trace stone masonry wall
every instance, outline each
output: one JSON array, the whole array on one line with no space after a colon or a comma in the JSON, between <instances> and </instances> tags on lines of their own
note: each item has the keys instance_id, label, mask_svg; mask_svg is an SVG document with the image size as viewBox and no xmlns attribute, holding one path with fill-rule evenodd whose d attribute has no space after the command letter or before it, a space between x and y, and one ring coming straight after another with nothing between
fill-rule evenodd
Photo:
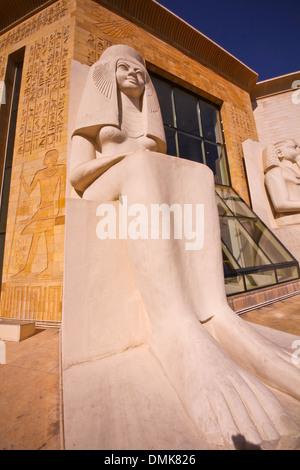
<instances>
[{"instance_id":1,"label":"stone masonry wall","mask_svg":"<svg viewBox=\"0 0 300 470\"><path fill-rule=\"evenodd\" d=\"M293 99L296 92L298 97L300 92L293 90L269 96L263 97L257 100L254 106L254 114L258 131L259 141L266 144L273 144L281 140L288 138L295 139L300 145L300 105L299 100Z\"/></svg>"},{"instance_id":2,"label":"stone masonry wall","mask_svg":"<svg viewBox=\"0 0 300 470\"><path fill-rule=\"evenodd\" d=\"M65 222L64 209L66 166L68 107L70 65L73 51L73 23L75 3L73 0L61 0L23 22L0 37L0 80L4 80L8 55L25 46L25 53L17 121L7 223L1 296L1 311L0 316L22 320L32 320L54 324L61 322L64 255L64 226ZM46 153L53 149L54 160L59 157L51 169L44 160Z\"/></svg>"}]
</instances>

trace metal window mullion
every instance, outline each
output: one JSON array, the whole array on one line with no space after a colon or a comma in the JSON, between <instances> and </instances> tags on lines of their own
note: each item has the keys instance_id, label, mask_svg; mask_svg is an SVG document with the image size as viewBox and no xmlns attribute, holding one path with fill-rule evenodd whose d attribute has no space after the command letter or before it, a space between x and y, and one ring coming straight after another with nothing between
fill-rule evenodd
<instances>
[{"instance_id":1,"label":"metal window mullion","mask_svg":"<svg viewBox=\"0 0 300 470\"><path fill-rule=\"evenodd\" d=\"M173 118L173 127L175 131L175 144L177 157L180 157L179 146L178 131L177 126L177 122L176 109L174 91L174 86L172 86L171 93L172 114Z\"/></svg>"}]
</instances>

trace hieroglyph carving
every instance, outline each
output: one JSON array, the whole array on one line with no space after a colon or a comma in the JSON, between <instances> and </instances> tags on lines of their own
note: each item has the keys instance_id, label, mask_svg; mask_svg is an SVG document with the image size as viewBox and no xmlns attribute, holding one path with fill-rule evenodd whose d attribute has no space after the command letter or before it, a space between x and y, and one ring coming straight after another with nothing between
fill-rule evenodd
<instances>
[{"instance_id":1,"label":"hieroglyph carving","mask_svg":"<svg viewBox=\"0 0 300 470\"><path fill-rule=\"evenodd\" d=\"M21 124L17 134L16 145L18 155L30 154L30 152L49 149L61 142L64 125L64 112L66 108L67 100L67 80L68 70L69 36L70 32L69 25L58 30L46 37L42 37L40 41L36 41L35 45L31 46L29 55L27 68L24 72L25 88L21 111Z\"/></svg>"},{"instance_id":2,"label":"hieroglyph carving","mask_svg":"<svg viewBox=\"0 0 300 470\"><path fill-rule=\"evenodd\" d=\"M7 33L3 35L0 41L0 52L9 47L25 39L35 33L36 33L47 26L52 24L57 21L61 20L66 14L68 10L67 4L66 0L60 0L50 7L44 10L43 11L27 21L24 22Z\"/></svg>"}]
</instances>

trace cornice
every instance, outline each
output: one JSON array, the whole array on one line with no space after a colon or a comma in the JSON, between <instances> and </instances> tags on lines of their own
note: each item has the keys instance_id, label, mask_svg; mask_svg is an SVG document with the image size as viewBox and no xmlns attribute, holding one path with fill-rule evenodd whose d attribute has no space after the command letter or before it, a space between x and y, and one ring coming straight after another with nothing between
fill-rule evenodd
<instances>
[{"instance_id":1,"label":"cornice","mask_svg":"<svg viewBox=\"0 0 300 470\"><path fill-rule=\"evenodd\" d=\"M252 96L252 100L256 100L267 97L272 95L284 93L295 90L297 88L297 84L294 82L300 82L300 71L280 76L270 79L259 82L256 85L253 89L251 94Z\"/></svg>"},{"instance_id":2,"label":"cornice","mask_svg":"<svg viewBox=\"0 0 300 470\"><path fill-rule=\"evenodd\" d=\"M56 2L57 0L1 0L0 5L0 35L4 34L7 31L41 10Z\"/></svg>"},{"instance_id":3,"label":"cornice","mask_svg":"<svg viewBox=\"0 0 300 470\"><path fill-rule=\"evenodd\" d=\"M112 10L138 25L143 27L153 34L201 63L221 75L248 91L255 85L258 75L235 57L197 30L154 0L93 0L97 3Z\"/></svg>"},{"instance_id":4,"label":"cornice","mask_svg":"<svg viewBox=\"0 0 300 470\"><path fill-rule=\"evenodd\" d=\"M97 3L117 13L132 22L142 27L169 44L175 47L185 54L196 60L204 65L247 91L251 90L257 81L258 75L248 67L224 49L154 0L92 0ZM1 0L0 7L0 35L49 5L56 2L58 0Z\"/></svg>"}]
</instances>

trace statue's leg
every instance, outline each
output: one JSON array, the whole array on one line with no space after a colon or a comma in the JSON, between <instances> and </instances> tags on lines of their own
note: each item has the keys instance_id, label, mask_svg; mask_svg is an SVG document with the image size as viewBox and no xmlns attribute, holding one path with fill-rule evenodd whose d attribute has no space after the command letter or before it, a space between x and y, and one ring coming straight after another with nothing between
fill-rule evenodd
<instances>
[{"instance_id":1,"label":"statue's leg","mask_svg":"<svg viewBox=\"0 0 300 470\"><path fill-rule=\"evenodd\" d=\"M179 204L183 209L187 204L204 204L204 226L197 229L204 230L204 246L197 250L187 250L186 239L157 240L153 239L127 239L129 255L134 275L150 320L151 332L150 346L178 393L189 415L198 428L211 442L219 443L222 438L228 446L232 445L232 436L242 435L251 443L273 447L287 435L291 447L297 443L298 430L271 392L254 377L234 361L205 328L225 310L228 323L235 322L236 316L227 305L223 278L219 223L215 201L213 178L209 169L203 166L149 152L128 157L103 175L101 188L103 201L103 194L126 196L128 208L135 204L142 204L150 215L153 204ZM232 336L229 325L227 329L232 342L237 340L235 355L239 358L240 346L237 337Z\"/></svg>"},{"instance_id":2,"label":"statue's leg","mask_svg":"<svg viewBox=\"0 0 300 470\"><path fill-rule=\"evenodd\" d=\"M264 379L273 385L280 374L271 375L274 368L274 353L281 354L279 349L259 335L229 308L226 299L222 266L219 221L215 200L214 185L211 172L206 167L154 154L145 155L127 160L127 172L123 173L122 195L127 197L127 204L143 203L151 213L151 205L165 203L170 207L177 202L183 209L185 204L204 204L204 226L197 229L204 230L204 246L198 250L187 250L185 239L171 240L131 240L128 236L128 246L130 258L140 291L150 318L152 330L152 347L172 380L200 429L207 417L209 422L218 409L216 423L224 437L230 427L247 436L251 442L270 441L276 442L276 436L298 433L285 414L271 393L252 376L238 366L232 359L237 359L255 373L260 373L262 357L266 356L266 375ZM299 372L291 363L283 361L281 369L286 371L285 378L290 380L290 387L296 395ZM221 344L225 344L231 357L207 333L204 327L214 323L215 316L222 319L223 331L218 328L215 337ZM241 349L246 340L245 350Z\"/></svg>"},{"instance_id":3,"label":"statue's leg","mask_svg":"<svg viewBox=\"0 0 300 470\"><path fill-rule=\"evenodd\" d=\"M234 359L269 385L300 399L300 368L294 365L290 354L257 332L252 325L246 322L233 312L228 305L225 291L219 220L215 199L214 183L211 171L207 167L182 160L156 154L142 157L139 164L128 160L128 174L128 178L124 179L123 194L132 192L132 202L143 199L149 205L156 203L166 203L170 206L179 202L182 208L186 204L203 204L204 208L203 227L199 225L198 230L203 230L204 240L203 248L198 250L186 250L186 240L170 240L166 265L168 269L176 272L176 287L172 290L177 294L181 289L185 305L193 312L211 334ZM161 258L159 272L164 273L164 263ZM263 357L264 367L260 366ZM146 245L150 248L150 239ZM163 253L168 252L163 247Z\"/></svg>"}]
</instances>

